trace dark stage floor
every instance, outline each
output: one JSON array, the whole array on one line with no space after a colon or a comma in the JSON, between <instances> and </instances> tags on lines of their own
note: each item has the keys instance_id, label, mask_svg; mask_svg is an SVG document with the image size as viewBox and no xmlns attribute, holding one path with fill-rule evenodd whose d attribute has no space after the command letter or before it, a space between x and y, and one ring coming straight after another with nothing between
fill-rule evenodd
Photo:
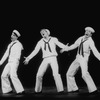
<instances>
[{"instance_id":1,"label":"dark stage floor","mask_svg":"<svg viewBox=\"0 0 100 100\"><path fill-rule=\"evenodd\" d=\"M52 100L53 99L58 99L56 100L60 99L62 100L63 99L70 100L71 99L75 100L80 99L80 100L85 99L83 100L88 99L93 99L98 100L96 99L100 100L100 87L98 87L99 94L95 95L87 95L88 92L87 87L80 87L79 89L79 93L67 93L67 90L65 86L64 91L65 92L61 94L57 93L56 87L43 87L43 90L41 94L35 94L34 89L35 88L25 88L26 94L24 95L8 94L2 94L1 90L0 93L0 100L4 99L5 100L5 99L8 100L8 99L11 100L20 99L20 100L24 99L28 100L29 99L35 100L35 99L39 100L40 99L44 100L44 99L48 100L48 99Z\"/></svg>"}]
</instances>

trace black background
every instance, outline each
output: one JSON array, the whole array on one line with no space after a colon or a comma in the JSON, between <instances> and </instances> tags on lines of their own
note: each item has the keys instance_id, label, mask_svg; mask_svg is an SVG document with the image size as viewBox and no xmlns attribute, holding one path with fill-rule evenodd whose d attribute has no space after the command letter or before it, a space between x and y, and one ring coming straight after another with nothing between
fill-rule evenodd
<instances>
[{"instance_id":1,"label":"black background","mask_svg":"<svg viewBox=\"0 0 100 100\"><path fill-rule=\"evenodd\" d=\"M84 29L86 26L90 26L94 28L96 32L93 35L93 39L98 50L99 51L100 51L99 38L100 31L99 26L100 28L99 22L100 24L99 4L98 2L94 2L88 1L90 2L84 1L82 2L81 0L76 2L74 0L69 2L68 0L66 1L61 0L57 1L54 2L53 0L47 1L40 0L40 1L36 0L32 1L23 1L23 2L16 0L17 1L12 0L14 1L5 1L0 3L0 60L3 55L5 51L7 46L10 42L10 37L13 30L13 29L17 29L21 34L21 36L19 39L21 43L22 43L24 47L23 56L27 56L31 53L34 48L36 44L41 38L40 31L42 28L46 28L50 30L51 34L51 36L57 37L59 41L60 41L65 44L69 43L69 45L70 45L75 42L76 39L80 36L84 34ZM21 62L18 70L18 74L21 81L24 87L34 87L35 85L35 79L37 71L42 60L42 55L41 50L30 62L28 65L24 65L23 62L24 59L22 57ZM59 68L59 72L61 75L63 82L64 86L66 86L66 74L67 70L71 63L75 58L76 53L77 49L74 50L69 52L65 52L62 54L60 54L60 50L58 47L57 50L59 55L58 58ZM94 57L93 53L91 53L89 61L89 71L96 85L99 86L100 82L99 78L100 74L99 69L100 71L100 62ZM50 68L48 68L48 69L44 76L43 81L43 85L46 86L55 86L54 80L53 79L52 72ZM84 82L81 77L81 71L79 70L76 76L76 80L78 85L81 86L87 86ZM1 74L3 69L6 63L6 62L1 66L0 67L0 76Z\"/></svg>"}]
</instances>

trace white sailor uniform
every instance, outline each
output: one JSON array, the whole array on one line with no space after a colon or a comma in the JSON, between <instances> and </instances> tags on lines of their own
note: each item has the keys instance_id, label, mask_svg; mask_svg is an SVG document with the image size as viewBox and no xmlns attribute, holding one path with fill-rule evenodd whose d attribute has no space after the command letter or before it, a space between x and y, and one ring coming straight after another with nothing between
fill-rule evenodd
<instances>
[{"instance_id":1,"label":"white sailor uniform","mask_svg":"<svg viewBox=\"0 0 100 100\"><path fill-rule=\"evenodd\" d=\"M80 66L82 73L82 77L85 82L86 82L89 92L93 92L93 91L97 90L97 87L96 87L94 82L93 82L92 78L89 73L88 70L88 59L90 54L90 50L92 51L96 58L98 58L100 61L100 55L95 46L94 42L90 36L87 40L83 40L85 42L81 43L83 44L83 52L82 54L82 49L81 47L81 52L80 54L78 50L78 52L76 58L72 63L69 68L66 74L67 87L68 91L69 92L78 90L78 87L75 81L75 77L74 76L76 73L79 67ZM73 45L78 45L80 48L79 44L80 46L81 42L84 36L83 36L78 39L76 41Z\"/></svg>"},{"instance_id":2,"label":"white sailor uniform","mask_svg":"<svg viewBox=\"0 0 100 100\"><path fill-rule=\"evenodd\" d=\"M59 69L57 59L57 55L58 55L56 51L56 45L60 47L61 48L65 48L65 45L59 42L57 38L53 37L49 37L51 38L47 41L43 39L45 38L42 38L37 44L34 50L28 57L30 59L36 55L41 48L42 50L43 55L43 60L39 68L36 76L36 80L35 91L37 92L41 92L42 88L42 78L44 74L47 69L48 65L50 65L53 72L53 75L57 89L58 93L59 92L64 90L63 85L61 78L61 77L58 71L59 71Z\"/></svg>"},{"instance_id":3,"label":"white sailor uniform","mask_svg":"<svg viewBox=\"0 0 100 100\"><path fill-rule=\"evenodd\" d=\"M17 40L13 41L15 42L12 42L9 44L7 49L1 61L1 63L2 61L3 63L8 56L8 62L5 67L2 73L1 77L2 87L2 91L3 93L7 93L11 91L12 90L10 82L8 78L10 76L12 82L15 89L17 93L24 91L24 89L19 79L18 80L17 71L20 59L21 53L21 52L23 49L23 47L21 43Z\"/></svg>"}]
</instances>

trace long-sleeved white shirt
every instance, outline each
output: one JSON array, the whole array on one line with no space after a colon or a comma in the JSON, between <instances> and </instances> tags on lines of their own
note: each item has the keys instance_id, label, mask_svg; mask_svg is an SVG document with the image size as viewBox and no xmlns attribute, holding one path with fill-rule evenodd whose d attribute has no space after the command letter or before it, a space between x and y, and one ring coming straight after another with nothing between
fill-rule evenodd
<instances>
[{"instance_id":1,"label":"long-sleeved white shirt","mask_svg":"<svg viewBox=\"0 0 100 100\"><path fill-rule=\"evenodd\" d=\"M65 48L65 45L63 43L59 42L57 38L53 37L49 37L51 38L49 42L50 47L51 49L51 53L48 48L47 46L46 49L47 47L46 51L44 48L45 44L44 42L44 38L41 39L37 44L35 48L32 52L28 57L30 59L36 55L39 51L41 48L42 50L42 54L43 52L42 56L43 58L51 56L57 56L58 55L56 51L56 45L61 48Z\"/></svg>"},{"instance_id":2,"label":"long-sleeved white shirt","mask_svg":"<svg viewBox=\"0 0 100 100\"><path fill-rule=\"evenodd\" d=\"M2 56L1 63L3 63L8 58L8 61L20 60L21 52L23 50L23 47L22 44L18 40L16 40L10 43L10 44L8 45L7 49L3 57ZM13 47L12 45L14 43ZM10 47L12 48L10 49ZM12 47L11 47L12 46Z\"/></svg>"},{"instance_id":3,"label":"long-sleeved white shirt","mask_svg":"<svg viewBox=\"0 0 100 100\"><path fill-rule=\"evenodd\" d=\"M91 49L95 57L99 60L100 60L100 54L97 49L93 40L92 37L89 37L83 44L83 52L86 54L83 56L87 55L85 56L90 55L90 51ZM70 48L71 49L73 49L79 46L81 42L82 39L82 37L84 42L84 36L82 36L78 38L75 42Z\"/></svg>"}]
</instances>

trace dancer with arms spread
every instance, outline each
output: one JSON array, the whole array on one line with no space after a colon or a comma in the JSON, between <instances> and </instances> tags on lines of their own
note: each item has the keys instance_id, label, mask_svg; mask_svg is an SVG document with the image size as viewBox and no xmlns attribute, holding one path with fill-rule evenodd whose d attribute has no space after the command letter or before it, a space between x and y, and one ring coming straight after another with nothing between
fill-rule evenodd
<instances>
[{"instance_id":1,"label":"dancer with arms spread","mask_svg":"<svg viewBox=\"0 0 100 100\"><path fill-rule=\"evenodd\" d=\"M98 93L97 88L91 76L88 71L88 61L91 50L92 51L95 57L99 60L100 60L100 54L95 46L95 44L92 38L92 34L95 32L93 28L91 27L86 27L85 30L85 34L77 39L74 44L70 45L72 46L67 46L67 47L61 50L61 54L62 53L65 51L69 51L74 49L78 47L78 49L77 53L76 58L72 63L69 68L66 74L67 88L69 93L70 92L78 92L79 90L79 89L75 81L75 77L74 77L79 67L80 66L82 73L82 77L86 84L87 84L88 90L90 94Z\"/></svg>"},{"instance_id":2,"label":"dancer with arms spread","mask_svg":"<svg viewBox=\"0 0 100 100\"><path fill-rule=\"evenodd\" d=\"M24 88L23 87L18 77L17 72L18 67L20 62L21 52L23 50L23 46L22 45L19 41L18 39L21 35L17 30L13 30L12 34L11 35L11 43L9 44L5 53L0 61L0 65L2 65L6 60L7 58L8 60L8 62L5 67L2 73L1 78L2 91L5 95L6 92L6 94L14 92L13 91L8 77L10 76L12 83L15 89L17 94L25 94Z\"/></svg>"},{"instance_id":3,"label":"dancer with arms spread","mask_svg":"<svg viewBox=\"0 0 100 100\"><path fill-rule=\"evenodd\" d=\"M57 59L57 55L58 55L56 50L56 46L59 46L61 48L65 48L65 45L58 41L58 39L54 37L50 36L50 31L47 29L42 29L40 32L42 37L43 37L37 44L35 48L29 56L25 58L25 59L24 63L27 64L28 64L28 63L39 51L41 49L43 54L42 57L43 55L43 60L38 70L36 77L36 79L35 92L38 93L42 92L42 80L43 76L47 69L48 65L50 65L53 72L53 75L57 89L57 93L58 92L60 93L64 91L63 85L60 74L59 73L59 69Z\"/></svg>"}]
</instances>

